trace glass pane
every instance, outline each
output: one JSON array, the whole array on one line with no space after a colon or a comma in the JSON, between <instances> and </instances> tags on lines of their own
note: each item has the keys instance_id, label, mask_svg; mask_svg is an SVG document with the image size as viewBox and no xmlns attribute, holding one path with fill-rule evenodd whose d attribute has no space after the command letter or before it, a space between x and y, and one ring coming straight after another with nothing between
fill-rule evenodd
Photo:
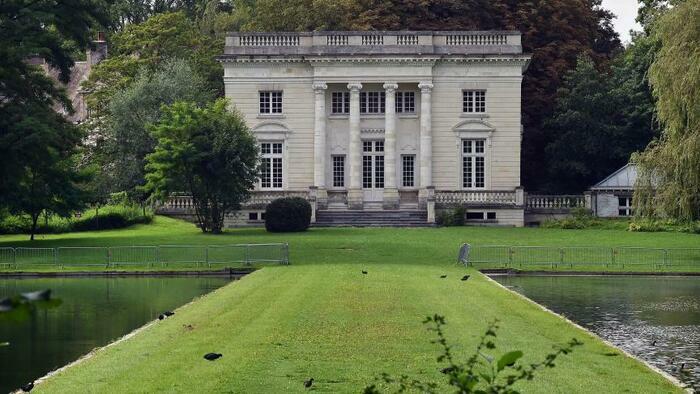
<instances>
[{"instance_id":1,"label":"glass pane","mask_svg":"<svg viewBox=\"0 0 700 394\"><path fill-rule=\"evenodd\" d=\"M372 188L372 156L367 155L363 157L363 188Z\"/></svg>"},{"instance_id":2,"label":"glass pane","mask_svg":"<svg viewBox=\"0 0 700 394\"><path fill-rule=\"evenodd\" d=\"M379 155L375 157L375 188L384 188L384 156Z\"/></svg>"},{"instance_id":3,"label":"glass pane","mask_svg":"<svg viewBox=\"0 0 700 394\"><path fill-rule=\"evenodd\" d=\"M475 187L479 188L483 188L485 185L485 174L484 157L475 157Z\"/></svg>"}]
</instances>

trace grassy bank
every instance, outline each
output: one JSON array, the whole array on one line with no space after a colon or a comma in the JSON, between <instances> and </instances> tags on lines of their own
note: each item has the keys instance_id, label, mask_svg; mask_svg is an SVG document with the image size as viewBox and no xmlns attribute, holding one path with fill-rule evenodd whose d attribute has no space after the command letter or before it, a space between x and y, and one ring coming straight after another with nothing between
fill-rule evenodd
<instances>
[{"instance_id":1,"label":"grassy bank","mask_svg":"<svg viewBox=\"0 0 700 394\"><path fill-rule=\"evenodd\" d=\"M26 237L14 235L0 236L0 247L121 246L146 245L203 245L284 242L289 242L291 264L332 264L336 263L444 265L455 262L459 246L466 242L477 245L550 246L582 246L615 247L621 246L659 248L700 248L700 236L693 234L669 233L640 233L614 229L576 230L529 228L452 227L446 228L416 228L404 229L382 228L349 228L311 229L307 232L290 234L270 234L261 229L240 229L230 230L219 236L202 234L193 224L163 217L156 217L152 224L132 226L128 229L93 232L43 235L33 242L27 241ZM582 267L575 268L600 270L600 266ZM642 270L641 266L629 269ZM567 269L560 265L557 269ZM547 269L543 266L536 269Z\"/></svg>"},{"instance_id":2,"label":"grassy bank","mask_svg":"<svg viewBox=\"0 0 700 394\"><path fill-rule=\"evenodd\" d=\"M462 267L401 264L365 264L358 261L354 264L310 265L266 268L178 310L175 316L152 325L139 335L96 354L90 359L39 384L35 392L77 392L88 388L92 392L304 392L303 381L314 376L317 390L331 392L358 392L381 373L404 374L424 380L441 381L440 366L435 360L438 351L421 321L427 314L440 313L448 318L447 335L457 345L455 352L462 358L470 353L489 322L497 317L501 322L497 340L498 354L517 349L525 352L524 363L538 361L555 346L576 337L586 344L557 362L557 367L540 372L536 379L518 386L523 392L679 392L663 378L579 329L502 289L476 273L467 283L459 280L464 271ZM201 356L208 352L220 352L225 356L214 362L205 361ZM362 267L369 271L368 275L360 274Z\"/></svg>"}]
</instances>

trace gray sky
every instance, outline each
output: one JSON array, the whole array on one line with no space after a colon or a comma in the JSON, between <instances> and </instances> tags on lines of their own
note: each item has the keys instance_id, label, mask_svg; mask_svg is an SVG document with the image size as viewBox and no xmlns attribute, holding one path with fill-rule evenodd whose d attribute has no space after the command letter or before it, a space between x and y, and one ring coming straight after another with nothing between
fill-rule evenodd
<instances>
[{"instance_id":1,"label":"gray sky","mask_svg":"<svg viewBox=\"0 0 700 394\"><path fill-rule=\"evenodd\" d=\"M641 28L635 21L636 15L637 17L638 4L637 0L603 0L603 7L613 12L617 17L614 21L616 31L620 34L621 40L624 43L630 40L629 30L632 29L637 30L641 30Z\"/></svg>"}]
</instances>

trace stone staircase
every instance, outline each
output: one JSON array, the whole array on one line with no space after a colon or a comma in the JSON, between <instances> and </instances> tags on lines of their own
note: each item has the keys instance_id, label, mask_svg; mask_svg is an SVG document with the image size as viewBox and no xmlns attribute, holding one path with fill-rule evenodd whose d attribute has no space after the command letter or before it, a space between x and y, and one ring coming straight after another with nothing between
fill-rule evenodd
<instances>
[{"instance_id":1,"label":"stone staircase","mask_svg":"<svg viewBox=\"0 0 700 394\"><path fill-rule=\"evenodd\" d=\"M311 224L316 227L379 227L424 227L433 226L427 222L427 212L416 210L359 210L355 211L349 210L318 210L316 216L316 223Z\"/></svg>"}]
</instances>

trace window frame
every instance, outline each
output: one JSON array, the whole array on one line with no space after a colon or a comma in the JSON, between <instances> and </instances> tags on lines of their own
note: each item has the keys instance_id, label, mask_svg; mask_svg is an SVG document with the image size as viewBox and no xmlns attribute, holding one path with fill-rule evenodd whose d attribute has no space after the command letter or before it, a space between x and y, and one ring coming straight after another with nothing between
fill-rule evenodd
<instances>
[{"instance_id":1,"label":"window frame","mask_svg":"<svg viewBox=\"0 0 700 394\"><path fill-rule=\"evenodd\" d=\"M342 154L337 154L331 155L331 174L332 188L337 189L344 189L346 186L346 155ZM339 159L343 163L339 166L336 165L336 160ZM341 168L342 174L341 176L335 171Z\"/></svg>"},{"instance_id":2,"label":"window frame","mask_svg":"<svg viewBox=\"0 0 700 394\"><path fill-rule=\"evenodd\" d=\"M416 96L414 91L397 91L395 99L396 102L395 111L398 114L416 114Z\"/></svg>"},{"instance_id":3,"label":"window frame","mask_svg":"<svg viewBox=\"0 0 700 394\"><path fill-rule=\"evenodd\" d=\"M332 91L331 94L331 115L348 115L350 111L350 93L346 91ZM341 110L340 112L336 111L339 107Z\"/></svg>"},{"instance_id":4,"label":"window frame","mask_svg":"<svg viewBox=\"0 0 700 394\"><path fill-rule=\"evenodd\" d=\"M460 143L461 171L461 188L464 190L485 190L487 186L487 139L483 138L463 138ZM481 167L481 172L479 175L479 167Z\"/></svg>"},{"instance_id":5,"label":"window frame","mask_svg":"<svg viewBox=\"0 0 700 394\"><path fill-rule=\"evenodd\" d=\"M385 114L386 110L386 95L385 91L360 91L360 115L380 115ZM370 104L375 104L373 101L375 97L378 101L376 103L376 107L377 111L370 111Z\"/></svg>"},{"instance_id":6,"label":"window frame","mask_svg":"<svg viewBox=\"0 0 700 394\"><path fill-rule=\"evenodd\" d=\"M416 154L401 154L401 188L411 189L416 188ZM410 159L410 171L408 166L407 159ZM410 180L410 182L406 181Z\"/></svg>"},{"instance_id":7,"label":"window frame","mask_svg":"<svg viewBox=\"0 0 700 394\"><path fill-rule=\"evenodd\" d=\"M618 217L629 217L633 216L633 205L632 196L623 196L617 195L618 207ZM623 205L621 200L625 200L626 205Z\"/></svg>"},{"instance_id":8,"label":"window frame","mask_svg":"<svg viewBox=\"0 0 700 394\"><path fill-rule=\"evenodd\" d=\"M487 89L463 89L462 92L462 114L485 114L488 112L487 103Z\"/></svg>"},{"instance_id":9,"label":"window frame","mask_svg":"<svg viewBox=\"0 0 700 394\"><path fill-rule=\"evenodd\" d=\"M268 116L278 116L283 115L284 111L284 96L282 90L259 90L259 115ZM276 95L279 95L279 100L275 100ZM278 106L280 108L275 108ZM263 97L268 96L265 98Z\"/></svg>"},{"instance_id":10,"label":"window frame","mask_svg":"<svg viewBox=\"0 0 700 394\"><path fill-rule=\"evenodd\" d=\"M284 190L285 176L284 149L284 141L262 141L260 144L260 150L261 168L258 184L259 190ZM276 179L276 166L279 166L279 179ZM267 169L269 167L269 173Z\"/></svg>"}]
</instances>

